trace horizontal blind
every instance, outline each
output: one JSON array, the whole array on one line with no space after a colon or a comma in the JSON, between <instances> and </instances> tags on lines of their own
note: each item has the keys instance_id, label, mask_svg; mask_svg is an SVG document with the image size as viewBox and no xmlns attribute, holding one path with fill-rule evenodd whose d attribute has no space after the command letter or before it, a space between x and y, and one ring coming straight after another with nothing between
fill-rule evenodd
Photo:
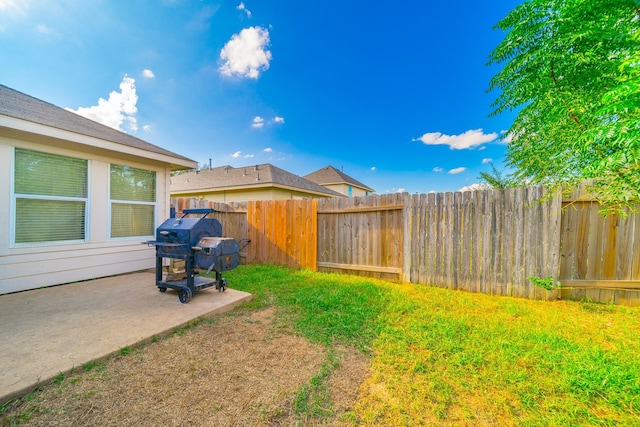
<instances>
[{"instance_id":1,"label":"horizontal blind","mask_svg":"<svg viewBox=\"0 0 640 427\"><path fill-rule=\"evenodd\" d=\"M155 209L156 197L156 172L120 165L112 164L110 168L111 227L110 236L114 238L141 236L150 236L154 234Z\"/></svg>"},{"instance_id":2,"label":"horizontal blind","mask_svg":"<svg viewBox=\"0 0 640 427\"><path fill-rule=\"evenodd\" d=\"M14 203L15 207L14 228L14 240L15 244L78 241L85 240L87 202L88 192L88 164L87 160L17 148L14 152Z\"/></svg>"},{"instance_id":3,"label":"horizontal blind","mask_svg":"<svg viewBox=\"0 0 640 427\"><path fill-rule=\"evenodd\" d=\"M77 201L48 200L36 199L26 199L16 198L16 218L15 239L16 243L53 242L74 240L85 240L85 201Z\"/></svg>"},{"instance_id":4,"label":"horizontal blind","mask_svg":"<svg viewBox=\"0 0 640 427\"><path fill-rule=\"evenodd\" d=\"M110 198L113 200L147 202L156 202L156 172L119 165L111 165L110 174Z\"/></svg>"},{"instance_id":5,"label":"horizontal blind","mask_svg":"<svg viewBox=\"0 0 640 427\"><path fill-rule=\"evenodd\" d=\"M87 160L80 159L16 148L15 153L15 182L14 193L24 195L57 196L64 197L87 198L87 174L88 164Z\"/></svg>"},{"instance_id":6,"label":"horizontal blind","mask_svg":"<svg viewBox=\"0 0 640 427\"><path fill-rule=\"evenodd\" d=\"M111 203L111 238L138 236L146 236L154 234L154 214L155 206L150 205Z\"/></svg>"}]
</instances>

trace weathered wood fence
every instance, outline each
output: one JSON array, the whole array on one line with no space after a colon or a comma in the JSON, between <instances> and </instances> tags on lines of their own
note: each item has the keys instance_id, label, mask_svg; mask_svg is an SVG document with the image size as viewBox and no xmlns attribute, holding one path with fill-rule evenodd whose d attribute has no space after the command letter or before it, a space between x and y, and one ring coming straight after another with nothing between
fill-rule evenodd
<instances>
[{"instance_id":1,"label":"weathered wood fence","mask_svg":"<svg viewBox=\"0 0 640 427\"><path fill-rule=\"evenodd\" d=\"M614 302L629 305L640 305L640 215L629 214L624 218L614 215L604 218L598 213L600 206L582 188L573 191L571 195L563 200L563 207L561 237L562 247L559 279L568 287L563 296L574 299L588 299L605 302Z\"/></svg>"},{"instance_id":2,"label":"weathered wood fence","mask_svg":"<svg viewBox=\"0 0 640 427\"><path fill-rule=\"evenodd\" d=\"M624 218L603 218L597 214L598 206L577 190L569 200L557 195L539 203L545 192L541 186L524 188L420 195L398 194L349 198L273 201L256 201L240 203L215 203L192 199L171 199L177 211L192 207L213 207L227 237L252 240L241 255L246 263L269 263L329 272L342 272L490 294L532 298L557 297L534 285L527 277L551 277L565 285L560 297L640 305L640 222L636 228L634 214Z\"/></svg>"}]
</instances>

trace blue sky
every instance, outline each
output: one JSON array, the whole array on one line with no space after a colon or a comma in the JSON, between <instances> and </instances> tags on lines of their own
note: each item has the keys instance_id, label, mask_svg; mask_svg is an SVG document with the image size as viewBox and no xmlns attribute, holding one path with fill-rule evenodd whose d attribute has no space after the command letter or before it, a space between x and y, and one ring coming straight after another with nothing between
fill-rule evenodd
<instances>
[{"instance_id":1,"label":"blue sky","mask_svg":"<svg viewBox=\"0 0 640 427\"><path fill-rule=\"evenodd\" d=\"M489 158L501 169L506 145L497 137L510 127L513 115L489 116L496 93L487 93L489 81L498 69L486 65L489 54L505 35L492 27L520 1L401 1L391 2L350 0L299 1L119 0L0 0L0 83L56 105L73 110L203 164L242 166L270 163L301 176L330 164L375 189L377 193L451 191L476 183L481 171L489 171Z\"/></svg>"}]
</instances>

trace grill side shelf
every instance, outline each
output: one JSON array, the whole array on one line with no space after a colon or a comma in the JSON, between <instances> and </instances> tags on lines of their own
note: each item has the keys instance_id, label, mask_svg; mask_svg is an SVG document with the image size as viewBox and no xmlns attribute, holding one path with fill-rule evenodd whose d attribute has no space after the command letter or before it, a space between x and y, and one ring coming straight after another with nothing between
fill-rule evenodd
<instances>
[{"instance_id":1,"label":"grill side shelf","mask_svg":"<svg viewBox=\"0 0 640 427\"><path fill-rule=\"evenodd\" d=\"M141 243L143 244L147 244L149 246L153 246L174 247L187 247L190 245L187 243L172 243L168 242L150 241L145 241Z\"/></svg>"}]
</instances>

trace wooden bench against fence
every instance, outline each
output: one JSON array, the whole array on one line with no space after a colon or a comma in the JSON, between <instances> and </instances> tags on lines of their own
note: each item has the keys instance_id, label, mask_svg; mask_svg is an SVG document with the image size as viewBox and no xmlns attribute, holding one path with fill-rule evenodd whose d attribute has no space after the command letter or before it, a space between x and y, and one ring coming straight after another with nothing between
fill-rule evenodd
<instances>
[{"instance_id":1,"label":"wooden bench against fence","mask_svg":"<svg viewBox=\"0 0 640 427\"><path fill-rule=\"evenodd\" d=\"M547 298L549 294L531 282L528 277L550 277L563 283L562 297L640 306L640 224L636 227L636 216L603 218L597 214L598 205L589 199L582 190L576 190L570 199L558 195L543 202L538 202L545 194L542 186L515 189L412 195L406 193L349 198L221 203L190 199L171 199L178 212L191 207L213 207L227 237L252 240L241 255L245 263L267 263L327 272L340 272L490 294L532 298Z\"/></svg>"}]
</instances>

